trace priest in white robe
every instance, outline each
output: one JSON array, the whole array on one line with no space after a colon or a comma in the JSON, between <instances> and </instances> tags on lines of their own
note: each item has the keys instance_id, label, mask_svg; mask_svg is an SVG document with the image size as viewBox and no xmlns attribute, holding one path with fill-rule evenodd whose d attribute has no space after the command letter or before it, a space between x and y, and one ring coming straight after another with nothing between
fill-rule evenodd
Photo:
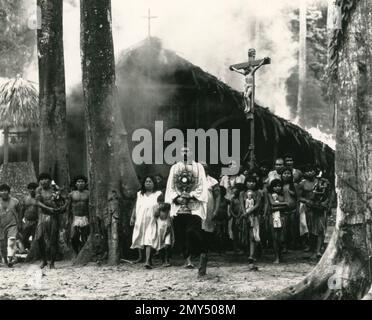
<instances>
[{"instance_id":1,"label":"priest in white robe","mask_svg":"<svg viewBox=\"0 0 372 320\"><path fill-rule=\"evenodd\" d=\"M206 175L202 165L192 160L190 147L184 147L180 150L185 161L178 162L172 166L169 174L165 196L165 202L171 203L171 209L170 216L173 218L175 231L176 244L182 251L186 260L186 268L195 268L190 259L192 254L200 254L200 262L199 275L206 275L207 255L207 248L204 240L202 228L202 222L206 219L206 215L208 196L208 187Z\"/></svg>"}]
</instances>

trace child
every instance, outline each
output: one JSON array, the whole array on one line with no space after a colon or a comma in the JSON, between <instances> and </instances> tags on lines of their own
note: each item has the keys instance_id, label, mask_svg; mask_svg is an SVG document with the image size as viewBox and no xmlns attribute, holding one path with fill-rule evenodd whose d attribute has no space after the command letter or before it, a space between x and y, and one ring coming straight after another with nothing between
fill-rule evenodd
<instances>
[{"instance_id":1,"label":"child","mask_svg":"<svg viewBox=\"0 0 372 320\"><path fill-rule=\"evenodd\" d=\"M281 179L283 183L283 194L285 202L287 202L288 206L287 210L283 213L285 222L283 232L284 240L284 244L283 253L286 253L288 248L290 247L294 249L299 241L299 223L300 225L299 217L297 213L297 194L295 186L293 181L294 181L293 171L289 166L283 169L281 175Z\"/></svg>"},{"instance_id":2,"label":"child","mask_svg":"<svg viewBox=\"0 0 372 320\"><path fill-rule=\"evenodd\" d=\"M274 263L276 264L280 263L281 246L282 236L282 232L284 225L284 220L280 212L288 208L287 204L284 200L283 191L283 186L282 181L278 179L275 179L271 181L268 195L270 208L269 213L269 223L272 235L273 246L275 257Z\"/></svg>"},{"instance_id":3,"label":"child","mask_svg":"<svg viewBox=\"0 0 372 320\"><path fill-rule=\"evenodd\" d=\"M245 202L245 210L246 212L250 210L249 209L253 208L254 205L253 192L249 190L247 192L247 198Z\"/></svg>"},{"instance_id":4,"label":"child","mask_svg":"<svg viewBox=\"0 0 372 320\"><path fill-rule=\"evenodd\" d=\"M253 263L255 260L255 254L256 244L260 242L259 231L259 214L261 206L262 200L262 192L258 190L258 183L256 177L252 176L248 176L246 180L246 185L247 191L241 193L242 210L245 210L243 215L246 219L247 233L245 236L249 243L249 257L248 259L249 263Z\"/></svg>"},{"instance_id":5,"label":"child","mask_svg":"<svg viewBox=\"0 0 372 320\"><path fill-rule=\"evenodd\" d=\"M171 207L169 203L161 203L155 213L156 220L157 224L157 240L158 244L156 249L161 253L162 258L164 267L172 266L169 261L170 253L171 246L172 248L174 244L174 234L172 225L169 213Z\"/></svg>"},{"instance_id":6,"label":"child","mask_svg":"<svg viewBox=\"0 0 372 320\"><path fill-rule=\"evenodd\" d=\"M230 239L234 240L233 241L233 247L234 253L237 253L239 244L239 235L241 227L240 225L241 221L241 217L242 213L241 209L241 205L239 197L240 189L237 185L232 188L232 197L229 204L228 209L229 220L230 227L231 225L229 232Z\"/></svg>"},{"instance_id":7,"label":"child","mask_svg":"<svg viewBox=\"0 0 372 320\"><path fill-rule=\"evenodd\" d=\"M220 204L216 215L213 220L214 220L215 224L215 232L217 240L217 249L219 253L220 253L224 252L225 248L225 244L227 239L227 233L228 227L227 229L228 219L228 206L229 202L230 201L225 198L226 193L226 189L224 187L220 187Z\"/></svg>"}]
</instances>

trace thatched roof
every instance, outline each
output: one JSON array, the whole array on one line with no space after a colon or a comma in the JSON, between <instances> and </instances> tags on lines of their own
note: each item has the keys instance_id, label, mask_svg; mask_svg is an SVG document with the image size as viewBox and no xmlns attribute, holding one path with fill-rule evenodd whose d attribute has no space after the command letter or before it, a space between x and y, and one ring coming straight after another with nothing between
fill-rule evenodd
<instances>
[{"instance_id":1,"label":"thatched roof","mask_svg":"<svg viewBox=\"0 0 372 320\"><path fill-rule=\"evenodd\" d=\"M235 117L239 119L245 119L242 104L242 93L235 90L214 76L210 74L183 58L173 51L163 48L160 38L149 38L135 46L128 49L119 57L118 66L118 85L124 87L133 86L138 91L141 85L141 90L149 88L155 84L157 90L164 89L170 91L175 88L183 90L190 90L189 96L209 96L220 102L215 104L210 118L221 117ZM256 127L259 133L256 139L264 139L267 145L277 145L284 141L290 141L298 146L304 154L313 154L316 162L325 167L334 167L334 151L327 145L315 139L306 131L300 127L272 113L268 109L256 104L255 112L256 116L255 121ZM124 78L119 78L122 73ZM221 108L225 109L222 113Z\"/></svg>"},{"instance_id":2,"label":"thatched roof","mask_svg":"<svg viewBox=\"0 0 372 320\"><path fill-rule=\"evenodd\" d=\"M0 129L15 127L33 127L38 125L38 92L34 86L33 83L18 76L17 77L9 80L0 87Z\"/></svg>"},{"instance_id":3,"label":"thatched roof","mask_svg":"<svg viewBox=\"0 0 372 320\"><path fill-rule=\"evenodd\" d=\"M147 78L154 78L158 81L160 77L164 83L172 83L195 89L202 91L209 91L218 95L220 99L231 98L234 102L233 108L242 109L242 94L212 75L178 55L173 51L163 48L160 39L155 38L151 38L143 41L136 46L128 49L119 58L119 67L125 63L126 66L134 64L133 72L136 73L140 72L146 75ZM269 121L274 127L275 132L279 135L292 134L298 141L304 141L309 145L314 144L322 148L331 149L318 140L313 139L309 133L300 127L270 112L269 109L256 104L256 113L261 122L265 132L265 123L267 126ZM162 60L167 63L148 62L146 65L143 62L151 59ZM151 73L145 72L149 65L151 66ZM131 77L128 74L129 69L126 69L125 77ZM149 50L144 50L147 46Z\"/></svg>"}]
</instances>

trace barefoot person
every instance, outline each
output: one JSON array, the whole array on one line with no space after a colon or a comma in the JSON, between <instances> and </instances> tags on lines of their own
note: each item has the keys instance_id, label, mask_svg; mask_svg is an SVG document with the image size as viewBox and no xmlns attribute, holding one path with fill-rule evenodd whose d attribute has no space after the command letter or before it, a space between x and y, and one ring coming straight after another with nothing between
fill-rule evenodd
<instances>
[{"instance_id":1,"label":"barefoot person","mask_svg":"<svg viewBox=\"0 0 372 320\"><path fill-rule=\"evenodd\" d=\"M310 237L314 238L315 245L311 249L315 250L315 254L317 258L321 258L321 248L323 244L326 230L326 219L328 204L329 183L326 179L316 178L316 169L311 165L307 165L304 171L304 180L299 185L299 200L302 204L302 208L305 212L307 225L309 230Z\"/></svg>"},{"instance_id":2,"label":"barefoot person","mask_svg":"<svg viewBox=\"0 0 372 320\"><path fill-rule=\"evenodd\" d=\"M134 226L131 249L138 249L139 255L137 262L141 262L143 258L142 250L145 250L145 255L146 259L145 264L145 268L150 269L152 268L152 263L151 254L153 249L156 250L157 246L157 236L156 211L158 208L159 197L162 195L161 191L157 190L156 180L151 176L146 176L142 183L141 189L137 194L137 198L135 206L133 210L130 224Z\"/></svg>"},{"instance_id":3,"label":"barefoot person","mask_svg":"<svg viewBox=\"0 0 372 320\"><path fill-rule=\"evenodd\" d=\"M217 249L220 254L225 252L226 248L226 245L228 241L228 209L229 201L225 197L226 193L226 189L224 187L220 187L220 200L218 210L214 219L215 225L215 233L217 244Z\"/></svg>"},{"instance_id":4,"label":"barefoot person","mask_svg":"<svg viewBox=\"0 0 372 320\"><path fill-rule=\"evenodd\" d=\"M287 209L288 205L285 201L283 193L283 185L282 181L278 179L273 179L270 184L268 196L270 208L269 213L269 225L271 230L272 236L273 246L275 257L274 263L279 265L281 257L281 246L283 238L283 234L284 222L282 211Z\"/></svg>"},{"instance_id":5,"label":"barefoot person","mask_svg":"<svg viewBox=\"0 0 372 320\"><path fill-rule=\"evenodd\" d=\"M260 223L259 218L262 201L263 194L258 188L257 179L253 176L248 176L245 183L246 187L246 191L242 191L240 195L241 211L243 212L244 222L246 225L246 231L247 231L244 235L246 238L248 244L249 242L249 253L248 262L251 263L255 262L255 253L257 244L260 242L260 236L259 225Z\"/></svg>"},{"instance_id":6,"label":"barefoot person","mask_svg":"<svg viewBox=\"0 0 372 320\"><path fill-rule=\"evenodd\" d=\"M157 224L157 245L156 249L160 254L164 267L168 267L171 266L170 261L170 251L174 244L174 234L172 224L170 217L170 211L171 207L169 203L161 203L155 215L157 218L156 222Z\"/></svg>"},{"instance_id":7,"label":"barefoot person","mask_svg":"<svg viewBox=\"0 0 372 320\"><path fill-rule=\"evenodd\" d=\"M210 251L215 245L214 233L215 229L215 218L217 215L220 203L220 195L219 182L215 179L209 175L209 168L207 163L203 162L202 164L204 168L206 175L208 187L208 197L206 217L202 224L202 228L204 232L204 238L208 248Z\"/></svg>"},{"instance_id":8,"label":"barefoot person","mask_svg":"<svg viewBox=\"0 0 372 320\"><path fill-rule=\"evenodd\" d=\"M182 250L186 263L186 268L192 268L191 254L200 254L200 262L199 275L203 277L206 273L207 263L207 247L203 237L202 222L206 219L206 215L208 196L208 185L204 169L202 165L192 160L192 154L189 147L180 148L183 161L178 162L171 167L168 179L165 197L165 202L171 203L171 217L174 217L174 222L176 243Z\"/></svg>"},{"instance_id":9,"label":"barefoot person","mask_svg":"<svg viewBox=\"0 0 372 320\"><path fill-rule=\"evenodd\" d=\"M39 206L39 214L38 223L35 236L35 240L38 241L39 248L42 261L41 268L44 268L48 263L47 253L49 248L50 254L50 262L49 266L51 270L55 268L55 262L58 249L59 231L59 215L63 210L62 206L58 206L57 203L62 204L60 195L56 191L51 184L51 176L47 173L41 173L38 180L40 185L36 191L36 200L45 206Z\"/></svg>"},{"instance_id":10,"label":"barefoot person","mask_svg":"<svg viewBox=\"0 0 372 320\"><path fill-rule=\"evenodd\" d=\"M76 189L69 194L68 199L68 213L69 221L71 221L71 241L72 247L76 255L80 252L87 240L89 235L89 192L86 187L87 187L87 178L81 175L74 178L74 184Z\"/></svg>"},{"instance_id":11,"label":"barefoot person","mask_svg":"<svg viewBox=\"0 0 372 320\"><path fill-rule=\"evenodd\" d=\"M289 248L291 249L295 249L299 240L299 224L300 226L299 216L297 213L297 192L294 183L293 169L289 167L285 167L282 172L281 177L283 184L283 194L285 201L288 205L287 210L283 212L285 222L283 231L284 235L284 242L283 253L287 252Z\"/></svg>"},{"instance_id":12,"label":"barefoot person","mask_svg":"<svg viewBox=\"0 0 372 320\"><path fill-rule=\"evenodd\" d=\"M9 266L7 267L12 267L14 263L16 247L16 240L18 233L18 227L20 223L19 219L21 211L20 205L18 200L10 196L10 187L6 184L2 184L0 187L0 235L1 255L3 256L4 262Z\"/></svg>"},{"instance_id":13,"label":"barefoot person","mask_svg":"<svg viewBox=\"0 0 372 320\"><path fill-rule=\"evenodd\" d=\"M44 205L36 199L36 191L39 186L37 183L33 182L28 184L27 188L29 193L24 199L22 209L22 216L24 220L24 225L22 233L24 247L29 250L31 245L29 238L30 239L31 236L33 241L35 238L36 229L38 224L38 220L39 208L43 208L48 211L53 212L53 208L48 207Z\"/></svg>"},{"instance_id":14,"label":"barefoot person","mask_svg":"<svg viewBox=\"0 0 372 320\"><path fill-rule=\"evenodd\" d=\"M241 236L240 238L242 227L242 223L245 221L242 217L243 212L239 195L241 190L241 185L237 184L232 189L232 197L229 202L228 208L229 226L229 238L232 240L233 246L234 255L238 254L241 241Z\"/></svg>"}]
</instances>

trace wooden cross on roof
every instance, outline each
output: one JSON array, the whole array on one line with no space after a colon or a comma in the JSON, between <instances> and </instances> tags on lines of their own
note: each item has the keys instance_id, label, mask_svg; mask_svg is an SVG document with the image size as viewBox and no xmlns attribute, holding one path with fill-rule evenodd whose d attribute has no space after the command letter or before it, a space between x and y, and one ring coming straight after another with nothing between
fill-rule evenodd
<instances>
[{"instance_id":1,"label":"wooden cross on roof","mask_svg":"<svg viewBox=\"0 0 372 320\"><path fill-rule=\"evenodd\" d=\"M150 39L151 35L151 19L159 18L156 16L151 16L151 12L149 8L148 10L148 14L147 16L143 16L142 18L146 18L148 21L148 36Z\"/></svg>"}]
</instances>

